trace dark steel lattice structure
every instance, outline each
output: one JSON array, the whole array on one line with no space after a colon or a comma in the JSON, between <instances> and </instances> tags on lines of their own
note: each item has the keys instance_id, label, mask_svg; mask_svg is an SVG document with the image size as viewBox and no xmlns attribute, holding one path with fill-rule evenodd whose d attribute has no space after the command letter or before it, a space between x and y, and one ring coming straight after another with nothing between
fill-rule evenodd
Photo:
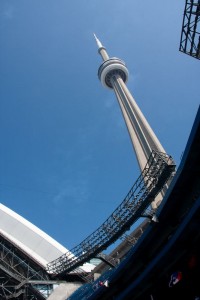
<instances>
[{"instance_id":1,"label":"dark steel lattice structure","mask_svg":"<svg viewBox=\"0 0 200 300\"><path fill-rule=\"evenodd\" d=\"M70 251L48 264L47 269L49 273L61 276L73 270L101 252L118 239L125 232L130 229L130 226L140 218L149 208L149 206L175 171L175 164L171 157L164 153L160 153L153 150L145 167L145 168L125 198L122 202L105 222L94 232L77 246Z\"/></svg>"},{"instance_id":2,"label":"dark steel lattice structure","mask_svg":"<svg viewBox=\"0 0 200 300\"><path fill-rule=\"evenodd\" d=\"M49 276L45 270L39 264L35 262L29 257L21 250L12 243L6 239L1 232L0 241L0 299L4 299L39 300L45 300L49 296L52 291L52 286L53 282L50 281Z\"/></svg>"},{"instance_id":3,"label":"dark steel lattice structure","mask_svg":"<svg viewBox=\"0 0 200 300\"><path fill-rule=\"evenodd\" d=\"M186 2L184 12L182 28L180 45L179 49L180 51L189 55L195 58L200 59L200 27L199 23L200 17L200 0L186 0Z\"/></svg>"}]
</instances>

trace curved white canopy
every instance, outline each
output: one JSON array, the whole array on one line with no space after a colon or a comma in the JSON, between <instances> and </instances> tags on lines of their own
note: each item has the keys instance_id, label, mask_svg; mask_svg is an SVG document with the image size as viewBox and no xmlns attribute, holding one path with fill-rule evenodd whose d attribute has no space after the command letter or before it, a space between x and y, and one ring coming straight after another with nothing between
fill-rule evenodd
<instances>
[{"instance_id":1,"label":"curved white canopy","mask_svg":"<svg viewBox=\"0 0 200 300\"><path fill-rule=\"evenodd\" d=\"M44 232L27 220L4 205L0 203L0 234L4 235L6 238L25 252L36 261L45 268L48 263L64 254L70 251L64 247ZM92 264L86 263L81 268L88 272L95 267Z\"/></svg>"}]
</instances>

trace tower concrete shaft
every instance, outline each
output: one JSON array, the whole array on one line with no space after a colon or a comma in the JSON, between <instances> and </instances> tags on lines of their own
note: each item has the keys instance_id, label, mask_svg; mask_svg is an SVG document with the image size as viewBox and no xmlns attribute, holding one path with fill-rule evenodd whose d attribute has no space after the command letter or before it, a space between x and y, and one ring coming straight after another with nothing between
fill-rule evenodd
<instances>
[{"instance_id":1,"label":"tower concrete shaft","mask_svg":"<svg viewBox=\"0 0 200 300\"><path fill-rule=\"evenodd\" d=\"M110 59L105 48L97 38L95 35L95 37L99 52L103 60L103 64L99 67L98 74L99 78L103 86L114 90L122 112L133 146L138 162L141 171L143 170L152 151L154 150L165 153L165 151L152 129L141 111L126 85L128 78L128 70L124 62L116 57Z\"/></svg>"},{"instance_id":2,"label":"tower concrete shaft","mask_svg":"<svg viewBox=\"0 0 200 300\"><path fill-rule=\"evenodd\" d=\"M106 49L95 35L96 43L97 41L98 51L102 58L103 62L99 68L98 72L98 76L103 86L114 90L124 118L131 140L141 172L142 172L147 163L149 157L153 149L154 150L160 152L165 153L165 151L152 129L141 111L126 85L128 78L129 73L127 68L124 62L118 58L114 57L110 59ZM155 202L153 206L157 206L163 198L164 192L161 192L156 198Z\"/></svg>"}]
</instances>

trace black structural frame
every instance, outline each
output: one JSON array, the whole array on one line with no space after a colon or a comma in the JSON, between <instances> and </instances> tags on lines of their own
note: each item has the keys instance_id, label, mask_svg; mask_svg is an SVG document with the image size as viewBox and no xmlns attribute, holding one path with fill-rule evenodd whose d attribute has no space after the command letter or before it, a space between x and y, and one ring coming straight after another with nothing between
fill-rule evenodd
<instances>
[{"instance_id":1,"label":"black structural frame","mask_svg":"<svg viewBox=\"0 0 200 300\"><path fill-rule=\"evenodd\" d=\"M180 45L179 50L184 53L189 55L197 59L200 59L200 30L199 26L200 14L200 0L186 0L186 2L184 12L182 28Z\"/></svg>"},{"instance_id":2,"label":"black structural frame","mask_svg":"<svg viewBox=\"0 0 200 300\"><path fill-rule=\"evenodd\" d=\"M165 153L158 152L153 150L143 171L122 202L105 222L94 232L84 240L80 244L57 259L51 262L47 266L47 272L56 276L63 276L81 265L97 255L104 250L124 234L132 225L135 222L148 210L151 203L163 188L166 182L174 175L175 169L175 164L171 156L169 156Z\"/></svg>"},{"instance_id":3,"label":"black structural frame","mask_svg":"<svg viewBox=\"0 0 200 300\"><path fill-rule=\"evenodd\" d=\"M25 300L45 300L51 293L53 289L53 284L44 268L40 266L37 262L35 262L29 257L13 243L7 240L7 239L1 232L0 239L0 299L4 300L12 299Z\"/></svg>"}]
</instances>

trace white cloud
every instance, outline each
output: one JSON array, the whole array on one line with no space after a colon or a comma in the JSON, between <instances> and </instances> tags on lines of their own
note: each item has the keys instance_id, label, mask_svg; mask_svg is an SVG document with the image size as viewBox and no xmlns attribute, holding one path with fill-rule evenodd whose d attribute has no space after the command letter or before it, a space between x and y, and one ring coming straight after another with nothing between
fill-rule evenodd
<instances>
[{"instance_id":1,"label":"white cloud","mask_svg":"<svg viewBox=\"0 0 200 300\"><path fill-rule=\"evenodd\" d=\"M67 180L65 183L63 183L58 193L53 199L52 201L55 206L59 206L67 202L73 203L74 205L81 204L87 202L89 196L89 192L88 181L86 177L86 176L79 174L80 178L76 180L72 179Z\"/></svg>"},{"instance_id":2,"label":"white cloud","mask_svg":"<svg viewBox=\"0 0 200 300\"><path fill-rule=\"evenodd\" d=\"M140 79L140 74L137 72L130 72L130 69L129 71L129 78L128 80L129 86L133 86L137 85L137 84Z\"/></svg>"},{"instance_id":3,"label":"white cloud","mask_svg":"<svg viewBox=\"0 0 200 300\"><path fill-rule=\"evenodd\" d=\"M109 109L113 107L115 104L116 106L116 100L113 96L112 94L112 97L106 97L105 100L105 107Z\"/></svg>"},{"instance_id":4,"label":"white cloud","mask_svg":"<svg viewBox=\"0 0 200 300\"><path fill-rule=\"evenodd\" d=\"M14 6L10 5L7 4L5 8L2 13L2 14L5 19L9 20L13 19L14 13Z\"/></svg>"}]
</instances>

